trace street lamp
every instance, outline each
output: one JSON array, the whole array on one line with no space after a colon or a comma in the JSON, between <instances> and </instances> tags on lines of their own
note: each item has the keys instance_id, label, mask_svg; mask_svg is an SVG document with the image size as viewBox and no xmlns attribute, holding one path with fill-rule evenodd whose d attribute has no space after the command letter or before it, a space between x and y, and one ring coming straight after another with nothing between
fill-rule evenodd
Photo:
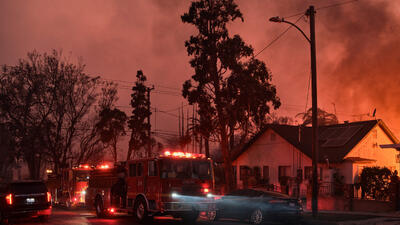
<instances>
[{"instance_id":1,"label":"street lamp","mask_svg":"<svg viewBox=\"0 0 400 225\"><path fill-rule=\"evenodd\" d=\"M302 34L307 40L310 44L311 56L312 88L312 166L313 170L312 175L312 211L313 217L316 217L318 213L318 171L317 167L318 161L318 127L317 114L318 110L317 105L317 91L316 68L316 58L315 35L315 13L314 6L310 6L306 13L310 18L310 39L305 34L299 27L294 24L279 17L273 17L269 19L272 22L285 23L289 24L299 30Z\"/></svg>"}]
</instances>

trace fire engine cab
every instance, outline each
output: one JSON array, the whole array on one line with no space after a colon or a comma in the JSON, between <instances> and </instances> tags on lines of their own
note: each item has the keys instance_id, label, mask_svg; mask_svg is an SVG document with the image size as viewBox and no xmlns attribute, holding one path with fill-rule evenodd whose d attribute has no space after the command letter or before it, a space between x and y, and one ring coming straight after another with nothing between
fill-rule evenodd
<instances>
[{"instance_id":1,"label":"fire engine cab","mask_svg":"<svg viewBox=\"0 0 400 225\"><path fill-rule=\"evenodd\" d=\"M86 190L88 186L90 176L91 166L87 164L80 164L82 165L75 166L71 168L61 168L61 174L57 176L53 175L51 169L48 173L48 187L54 197L53 202L57 204L65 205L67 207L77 206L81 205L85 206L85 198Z\"/></svg>"},{"instance_id":2,"label":"fire engine cab","mask_svg":"<svg viewBox=\"0 0 400 225\"><path fill-rule=\"evenodd\" d=\"M205 212L211 215L215 212L215 204L213 196L214 182L213 165L211 159L207 159L204 155L200 154L167 151L158 157L133 160L127 161L118 166L101 166L92 171L90 178L89 187L86 196L87 205L94 205L97 216L111 215L118 212L132 213L139 222L144 222L155 216L169 215L192 222L196 221L200 212Z\"/></svg>"}]
</instances>

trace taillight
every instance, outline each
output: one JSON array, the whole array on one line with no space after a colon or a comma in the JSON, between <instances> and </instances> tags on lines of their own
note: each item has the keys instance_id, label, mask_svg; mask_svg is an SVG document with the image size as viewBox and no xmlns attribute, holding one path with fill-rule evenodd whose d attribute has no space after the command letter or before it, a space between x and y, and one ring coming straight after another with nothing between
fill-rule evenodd
<instances>
[{"instance_id":1,"label":"taillight","mask_svg":"<svg viewBox=\"0 0 400 225\"><path fill-rule=\"evenodd\" d=\"M47 192L47 202L51 202L51 193L49 192Z\"/></svg>"},{"instance_id":2,"label":"taillight","mask_svg":"<svg viewBox=\"0 0 400 225\"><path fill-rule=\"evenodd\" d=\"M108 208L107 210L110 214L114 214L115 212L115 208Z\"/></svg>"},{"instance_id":3,"label":"taillight","mask_svg":"<svg viewBox=\"0 0 400 225\"><path fill-rule=\"evenodd\" d=\"M6 202L8 205L12 205L13 203L13 195L11 194L10 194L6 195L5 199L6 197Z\"/></svg>"}]
</instances>

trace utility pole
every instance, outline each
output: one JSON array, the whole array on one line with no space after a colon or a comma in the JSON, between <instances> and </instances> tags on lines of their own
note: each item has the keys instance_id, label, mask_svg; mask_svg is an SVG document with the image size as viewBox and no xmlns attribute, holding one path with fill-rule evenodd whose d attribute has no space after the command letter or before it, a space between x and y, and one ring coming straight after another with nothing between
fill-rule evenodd
<instances>
[{"instance_id":1,"label":"utility pole","mask_svg":"<svg viewBox=\"0 0 400 225\"><path fill-rule=\"evenodd\" d=\"M318 161L319 156L318 149L318 124L317 115L318 111L317 100L317 81L316 58L315 30L315 11L314 6L310 6L306 13L306 14L310 19L310 38L295 24L285 20L279 17L271 17L268 21L280 23L285 23L289 24L297 29L306 39L310 44L311 56L312 88L312 213L315 218L318 214Z\"/></svg>"},{"instance_id":2,"label":"utility pole","mask_svg":"<svg viewBox=\"0 0 400 225\"><path fill-rule=\"evenodd\" d=\"M314 6L310 6L307 13L310 19L310 35L311 57L311 61L312 83L312 165L313 169L312 178L312 212L314 219L318 214L318 163L319 159L318 146L318 119L317 112L318 114L317 97L317 82L316 59L316 55L315 32L315 13Z\"/></svg>"},{"instance_id":3,"label":"utility pole","mask_svg":"<svg viewBox=\"0 0 400 225\"><path fill-rule=\"evenodd\" d=\"M150 88L147 88L147 102L148 112L149 112L147 120L148 122L148 142L147 157L151 157L151 125L150 116L151 118L151 110L150 97L150 93L153 89L154 91L154 86Z\"/></svg>"}]
</instances>

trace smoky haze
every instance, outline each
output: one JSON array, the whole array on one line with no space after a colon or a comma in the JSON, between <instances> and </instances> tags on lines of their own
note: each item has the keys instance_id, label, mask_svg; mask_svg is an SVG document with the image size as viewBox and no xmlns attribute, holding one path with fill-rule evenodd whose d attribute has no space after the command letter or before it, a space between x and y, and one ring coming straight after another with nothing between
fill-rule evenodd
<instances>
[{"instance_id":1,"label":"smoky haze","mask_svg":"<svg viewBox=\"0 0 400 225\"><path fill-rule=\"evenodd\" d=\"M86 65L86 72L110 80L134 81L137 70L142 69L151 84L156 86L151 98L152 107L157 108L158 112L153 112L152 121L153 128L178 133L178 111L174 109L187 103L180 95L183 82L193 74L183 42L196 32L192 26L182 23L180 17L190 7L190 1L184 0L120 0L116 1L102 0L61 1L43 0L29 1L0 1L0 64L15 64L18 58L25 57L27 52L34 49L43 52L53 49L63 49L64 53L72 52L72 58L81 57ZM319 106L330 112L337 111L340 121L358 119L352 115L372 114L373 109L377 107L377 118L381 118L400 137L400 105L398 100L400 80L398 73L400 66L400 5L398 1L376 0L360 0L339 6L317 10L316 19L316 27ZM309 45L297 30L291 29L275 43L256 57L264 61L273 74L273 80L283 104L278 114L292 116L304 111L306 105L310 66ZM319 1L287 0L238 0L237 3L244 16L244 23L238 21L230 25L230 34L240 34L246 42L252 45L257 53L280 33L287 28L286 24L269 23L268 18L274 16L287 16L303 12L312 4L317 8L344 1L334 0ZM131 83L120 82L118 105L129 114L130 88ZM309 31L306 19L300 19L297 24L308 35ZM293 22L300 17L296 16L287 19ZM311 97L308 97L307 107L311 106ZM362 119L373 119L365 115ZM127 143L120 147L127 148Z\"/></svg>"},{"instance_id":2,"label":"smoky haze","mask_svg":"<svg viewBox=\"0 0 400 225\"><path fill-rule=\"evenodd\" d=\"M398 128L400 123L398 116L400 112L400 103L398 99L400 95L400 78L399 74L400 68L400 36L398 11L398 7L389 1L361 1L350 7L335 7L320 13L320 25L326 28L325 32L320 35L320 45L327 45L328 51L339 51L340 55L336 60L336 64L332 66L325 64L326 68L319 73L324 76L321 88L333 90L331 95L338 106L345 107L353 114L372 113L375 107L377 109L376 118L381 118L392 127ZM329 47L330 43L338 43L333 47ZM323 61L323 56L318 59Z\"/></svg>"}]
</instances>

